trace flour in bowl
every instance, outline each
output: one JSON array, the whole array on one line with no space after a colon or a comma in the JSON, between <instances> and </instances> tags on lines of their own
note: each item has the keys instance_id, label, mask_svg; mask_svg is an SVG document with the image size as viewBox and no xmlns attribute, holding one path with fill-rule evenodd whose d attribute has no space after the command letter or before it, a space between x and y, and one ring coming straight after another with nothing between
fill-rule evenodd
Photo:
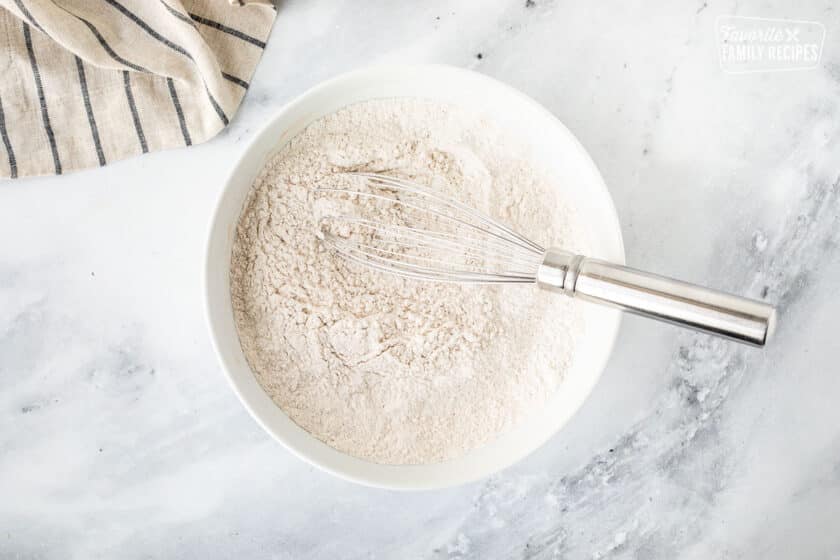
<instances>
[{"instance_id":1,"label":"flour in bowl","mask_svg":"<svg viewBox=\"0 0 840 560\"><path fill-rule=\"evenodd\" d=\"M573 212L554 189L549 176L535 169L526 152L489 120L464 109L418 99L382 99L353 105L315 121L283 147L266 165L251 189L237 227L231 261L231 291L234 314L242 348L257 380L271 398L295 423L328 445L356 457L383 464L425 464L453 458L490 441L545 404L558 389L574 358L576 339L586 325L575 301L528 285L484 286L428 283L391 276L343 260L322 245L312 188L340 180L344 171L366 171L400 176L442 191L489 214L545 246L554 245L585 253L587 248Z\"/></svg>"}]
</instances>

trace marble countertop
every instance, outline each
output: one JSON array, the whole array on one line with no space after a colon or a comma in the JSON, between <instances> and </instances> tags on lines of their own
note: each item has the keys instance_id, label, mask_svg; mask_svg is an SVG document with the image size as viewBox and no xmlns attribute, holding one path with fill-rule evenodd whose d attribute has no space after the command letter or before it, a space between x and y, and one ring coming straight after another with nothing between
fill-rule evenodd
<instances>
[{"instance_id":1,"label":"marble countertop","mask_svg":"<svg viewBox=\"0 0 840 560\"><path fill-rule=\"evenodd\" d=\"M77 174L0 183L0 547L2 558L630 558L840 558L840 423L838 359L840 252L840 30L835 3L829 0L583 3L545 0L400 3L314 2L283 1L275 29L245 102L228 129L206 145L149 155ZM231 392L211 349L201 301L201 265L210 212L225 176L256 130L289 99L325 78L370 62L438 61L475 69L518 87L553 111L587 147L606 179L621 219L629 263L777 303L781 314L776 338L763 352L628 316L605 374L587 403L562 432L529 458L497 476L455 489L409 494L364 488L333 478L296 459L257 427ZM728 14L818 21L827 31L818 68L793 72L729 74L719 66L715 18Z\"/></svg>"}]
</instances>

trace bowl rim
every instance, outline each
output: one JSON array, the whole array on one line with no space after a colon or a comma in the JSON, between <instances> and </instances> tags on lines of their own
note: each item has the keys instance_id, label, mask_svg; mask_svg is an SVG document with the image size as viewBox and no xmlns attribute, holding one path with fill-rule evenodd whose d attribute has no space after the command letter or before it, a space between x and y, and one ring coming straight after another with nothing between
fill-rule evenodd
<instances>
[{"instance_id":1,"label":"bowl rim","mask_svg":"<svg viewBox=\"0 0 840 560\"><path fill-rule=\"evenodd\" d=\"M613 352L621 323L621 313L616 310L603 354L593 375L588 391L569 411L565 420L527 452L465 476L456 476L444 482L384 481L376 477L347 472L320 461L311 454L289 441L288 437L269 423L246 396L221 347L221 336L213 317L210 278L214 268L212 257L214 234L219 227L226 194L249 153L256 149L261 138L277 121L295 110L309 98L344 82L353 80L364 74L377 75L404 72L439 72L465 75L471 79L484 80L488 86L503 90L541 114L573 144L605 198L605 217L613 226L616 256L615 261L619 264L625 263L625 251L620 223L613 199L600 172L588 152L573 133L550 111L525 93L493 77L471 70L444 64L426 64L378 64L368 65L342 73L318 83L296 96L274 112L252 136L237 156L213 204L205 239L202 273L202 297L205 317L210 333L211 345L228 383L240 402L260 427L296 457L317 468L341 479L365 486L383 489L415 491L439 489L461 485L480 480L509 468L532 454L558 433L576 414L591 394L600 379ZM382 465L354 457L323 443L310 433L306 435L337 453L379 467L396 470L421 468L428 465ZM279 141L269 157L294 136Z\"/></svg>"}]
</instances>

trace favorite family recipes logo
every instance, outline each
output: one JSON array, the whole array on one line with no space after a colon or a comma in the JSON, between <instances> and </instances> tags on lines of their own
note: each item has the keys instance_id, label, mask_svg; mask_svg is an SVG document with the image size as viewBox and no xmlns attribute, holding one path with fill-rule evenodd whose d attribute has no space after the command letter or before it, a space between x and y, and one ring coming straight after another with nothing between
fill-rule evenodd
<instances>
[{"instance_id":1,"label":"favorite family recipes logo","mask_svg":"<svg viewBox=\"0 0 840 560\"><path fill-rule=\"evenodd\" d=\"M716 20L717 42L720 65L723 71L731 73L763 72L812 69L817 67L821 56L825 35L825 26L818 22L735 16L721 16Z\"/></svg>"}]
</instances>

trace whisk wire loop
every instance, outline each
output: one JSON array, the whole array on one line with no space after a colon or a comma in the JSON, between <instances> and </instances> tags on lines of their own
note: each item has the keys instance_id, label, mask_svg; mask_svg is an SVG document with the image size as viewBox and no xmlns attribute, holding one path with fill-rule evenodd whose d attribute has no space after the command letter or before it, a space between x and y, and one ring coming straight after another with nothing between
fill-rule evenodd
<instances>
[{"instance_id":1,"label":"whisk wire loop","mask_svg":"<svg viewBox=\"0 0 840 560\"><path fill-rule=\"evenodd\" d=\"M450 282L493 283L534 283L545 252L540 246L502 224L458 201L410 182L383 175L367 173L348 173L351 177L361 181L361 188L328 186L320 186L314 190L316 194L372 201L380 210L384 207L389 222L378 221L357 215L338 215L324 218L326 225L338 226L344 233L339 235L328 226L322 231L325 245L347 259L379 270L416 279ZM359 205L358 212L365 206Z\"/></svg>"}]
</instances>

